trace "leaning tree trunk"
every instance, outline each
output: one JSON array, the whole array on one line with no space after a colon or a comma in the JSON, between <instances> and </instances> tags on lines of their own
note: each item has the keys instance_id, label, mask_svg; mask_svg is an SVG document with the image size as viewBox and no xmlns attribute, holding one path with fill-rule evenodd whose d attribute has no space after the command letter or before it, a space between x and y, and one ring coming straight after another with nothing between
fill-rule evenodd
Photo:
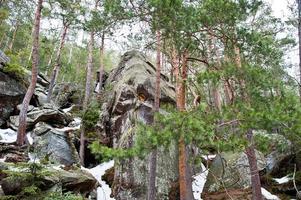
<instances>
[{"instance_id":1,"label":"leaning tree trunk","mask_svg":"<svg viewBox=\"0 0 301 200\"><path fill-rule=\"evenodd\" d=\"M39 52L39 33L40 27L41 13L43 0L38 0L37 8L36 9L34 26L33 43L33 48L32 61L33 59L32 65L32 69L31 82L29 87L23 100L22 107L20 111L19 118L19 123L17 140L17 144L21 146L23 145L25 140L26 126L26 120L28 107L31 99L34 92L37 80L38 72Z\"/></svg>"},{"instance_id":2,"label":"leaning tree trunk","mask_svg":"<svg viewBox=\"0 0 301 200\"><path fill-rule=\"evenodd\" d=\"M88 50L88 57L86 77L85 94L83 104L83 111L85 111L87 109L90 95L91 93L91 83L92 75L93 57L94 39L94 32L91 32L90 35L90 40ZM84 165L85 153L84 155L85 141L85 128L83 125L81 129L80 142L80 156L81 164Z\"/></svg>"},{"instance_id":3,"label":"leaning tree trunk","mask_svg":"<svg viewBox=\"0 0 301 200\"><path fill-rule=\"evenodd\" d=\"M154 114L159 111L160 103L160 94L161 96L160 89L161 67L161 34L159 30L156 33L157 46L156 59L156 86L155 93L154 106L153 108ZM150 200L155 200L156 198L156 183L155 185L156 180L156 176L157 158L157 149L155 146L155 149L151 152L149 160L149 179L148 190L147 199ZM157 122L153 119L153 124Z\"/></svg>"},{"instance_id":4,"label":"leaning tree trunk","mask_svg":"<svg viewBox=\"0 0 301 200\"><path fill-rule=\"evenodd\" d=\"M53 91L54 86L56 82L60 67L61 67L61 61L60 63L61 57L61 53L65 43L65 40L69 26L69 24L68 23L64 23L64 26L61 38L59 47L57 53L56 57L53 71L51 77L51 79L47 96L47 102L50 102Z\"/></svg>"}]
</instances>

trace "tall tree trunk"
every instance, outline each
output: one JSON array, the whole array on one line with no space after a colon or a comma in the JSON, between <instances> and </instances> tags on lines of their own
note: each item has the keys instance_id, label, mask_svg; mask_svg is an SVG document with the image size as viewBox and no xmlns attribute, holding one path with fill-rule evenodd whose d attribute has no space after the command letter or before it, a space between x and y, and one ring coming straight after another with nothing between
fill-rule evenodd
<instances>
[{"instance_id":1,"label":"tall tree trunk","mask_svg":"<svg viewBox=\"0 0 301 200\"><path fill-rule=\"evenodd\" d=\"M184 141L184 136L182 135L179 140L179 174L180 196L180 200L189 200L193 199L193 197L191 187L191 182L192 184L191 177L189 171L190 171L187 160L187 156L186 145ZM186 110L185 106L186 100L186 91L187 69L187 65L188 51L184 51L183 56L182 67L181 71L180 75L181 76L177 75L176 86L176 97L177 109L181 112L185 112ZM180 70L179 69L175 69L176 72L180 72ZM175 66L178 67L180 66Z\"/></svg>"},{"instance_id":2,"label":"tall tree trunk","mask_svg":"<svg viewBox=\"0 0 301 200\"><path fill-rule=\"evenodd\" d=\"M37 80L38 72L39 52L39 33L40 27L41 13L43 0L38 0L38 2L35 15L34 27L33 42L33 48L32 61L33 59L32 65L32 69L31 82L29 87L23 100L22 107L20 111L19 118L19 123L17 139L17 144L21 147L24 143L25 136L26 130L26 120L28 107L31 99L34 92Z\"/></svg>"},{"instance_id":3,"label":"tall tree trunk","mask_svg":"<svg viewBox=\"0 0 301 200\"><path fill-rule=\"evenodd\" d=\"M299 47L299 93L300 103L301 101L301 0L297 0L298 8L298 31ZM296 162L298 170L301 170L301 155L300 153L296 155Z\"/></svg>"},{"instance_id":4,"label":"tall tree trunk","mask_svg":"<svg viewBox=\"0 0 301 200\"><path fill-rule=\"evenodd\" d=\"M246 148L246 153L248 160L250 168L251 174L252 195L252 199L255 200L262 200L261 184L260 179L259 172L257 166L257 162L254 145L252 144L253 134L252 130L247 131L247 137L250 143L250 146ZM240 55L240 51L239 47L235 44L234 43L234 47L235 63L237 68L241 68L242 67ZM248 95L245 90L245 83L243 79L240 79L239 81L241 92L242 97L247 104L249 100L249 99Z\"/></svg>"},{"instance_id":5,"label":"tall tree trunk","mask_svg":"<svg viewBox=\"0 0 301 200\"><path fill-rule=\"evenodd\" d=\"M160 103L160 95L161 97L160 88L161 68L161 34L159 30L157 31L156 32L157 48L156 57L156 80L154 106L153 108L154 114L159 111ZM150 172L149 173L149 179L148 190L147 199L150 200L155 200L156 198L156 183L155 185L156 180L156 176L157 158L157 148L156 148L151 152L149 160L149 168ZM156 123L154 118L153 123Z\"/></svg>"},{"instance_id":6,"label":"tall tree trunk","mask_svg":"<svg viewBox=\"0 0 301 200\"><path fill-rule=\"evenodd\" d=\"M12 39L10 42L9 47L8 46L9 51L12 51L15 39L16 39L17 32L19 27L19 21L17 21L15 27L13 34Z\"/></svg>"},{"instance_id":7,"label":"tall tree trunk","mask_svg":"<svg viewBox=\"0 0 301 200\"><path fill-rule=\"evenodd\" d=\"M62 34L59 47L57 53L56 57L53 71L51 77L51 79L47 96L47 102L50 102L54 86L56 82L60 67L61 67L61 53L65 43L65 40L69 26L69 24L68 23L64 23L63 31Z\"/></svg>"},{"instance_id":8,"label":"tall tree trunk","mask_svg":"<svg viewBox=\"0 0 301 200\"><path fill-rule=\"evenodd\" d=\"M218 67L220 67L220 63L219 56L217 54L216 45L216 41L213 36L211 33L209 36L209 56L208 56L210 60L214 63L214 56L218 57L216 62ZM221 97L219 89L219 84L217 83L212 82L212 93L214 105L214 106L219 112L221 109Z\"/></svg>"},{"instance_id":9,"label":"tall tree trunk","mask_svg":"<svg viewBox=\"0 0 301 200\"><path fill-rule=\"evenodd\" d=\"M299 46L299 89L300 103L301 101L301 0L297 0L298 8L298 30Z\"/></svg>"},{"instance_id":10,"label":"tall tree trunk","mask_svg":"<svg viewBox=\"0 0 301 200\"><path fill-rule=\"evenodd\" d=\"M92 76L93 58L94 39L94 33L93 30L90 34L90 40L88 50L88 59L86 71L86 77L85 94L83 104L83 111L85 111L87 109L90 95L91 93L91 82ZM81 130L80 141L80 156L81 164L84 165L85 153L84 155L85 141L85 127L82 126Z\"/></svg>"},{"instance_id":11,"label":"tall tree trunk","mask_svg":"<svg viewBox=\"0 0 301 200\"><path fill-rule=\"evenodd\" d=\"M100 85L98 85L99 87L97 92L100 93L102 89L103 82L104 72L104 44L105 34L103 30L101 37L100 55L100 59L99 74L98 81L99 79L98 84Z\"/></svg>"},{"instance_id":12,"label":"tall tree trunk","mask_svg":"<svg viewBox=\"0 0 301 200\"><path fill-rule=\"evenodd\" d=\"M255 200L262 200L262 194L261 189L260 178L257 165L257 162L255 150L253 143L253 133L251 129L247 131L247 137L250 144L248 148L247 146L246 152L245 150L247 156L249 165L250 167L250 171L252 187L252 199Z\"/></svg>"}]
</instances>

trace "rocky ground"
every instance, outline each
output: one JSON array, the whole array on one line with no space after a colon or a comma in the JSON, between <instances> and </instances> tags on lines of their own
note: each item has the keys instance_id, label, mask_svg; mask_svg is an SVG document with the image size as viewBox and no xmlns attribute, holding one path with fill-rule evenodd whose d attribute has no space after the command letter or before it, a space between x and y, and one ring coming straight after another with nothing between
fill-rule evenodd
<instances>
[{"instance_id":1,"label":"rocky ground","mask_svg":"<svg viewBox=\"0 0 301 200\"><path fill-rule=\"evenodd\" d=\"M56 192L63 193L72 192L88 198L125 200L145 200L148 181L148 172L147 159L133 158L121 161L112 161L99 164L87 149L85 167L79 165L78 149L79 145L78 134L81 124L81 120L78 116L81 100L81 90L76 84L62 83L56 85L51 103L46 103L48 81L43 75L39 75L38 84L27 115L27 145L21 148L15 147L18 123L18 116L21 102L26 92L27 78L22 81L15 77L2 71L0 66L0 183L1 187L0 198L10 195L24 197L31 192L42 191L43 194ZM154 99L155 83L155 68L143 54L132 50L123 56L119 65L109 75L105 85L99 119L96 125L97 131L97 139L103 144L113 148L130 148L135 141L135 122L149 123L152 118L152 107ZM200 149L190 156L201 158L203 162L198 166L191 166L191 181L195 199L251 199L251 185L248 161L244 152L225 152L218 155L204 155ZM290 141L278 134L270 134L258 131L255 135L268 138L274 145L270 146L265 153L257 151L258 164L263 185L262 189L265 199L275 200L280 199L295 199L292 175L294 168L294 154ZM172 145L169 149L159 149L157 167L157 185L158 199L179 199L178 192L177 153L176 146ZM161 74L161 104L175 106L175 89L169 82L168 78ZM298 173L297 186L301 187L300 176ZM159 111L165 113L164 108Z\"/></svg>"}]
</instances>

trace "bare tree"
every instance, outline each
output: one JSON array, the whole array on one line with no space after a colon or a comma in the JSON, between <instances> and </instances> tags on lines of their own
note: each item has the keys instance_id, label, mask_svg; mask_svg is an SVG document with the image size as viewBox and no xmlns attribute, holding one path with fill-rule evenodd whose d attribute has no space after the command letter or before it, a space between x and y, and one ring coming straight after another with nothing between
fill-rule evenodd
<instances>
[{"instance_id":1,"label":"bare tree","mask_svg":"<svg viewBox=\"0 0 301 200\"><path fill-rule=\"evenodd\" d=\"M35 89L37 80L38 72L39 52L39 35L40 27L41 13L43 0L38 0L37 8L36 9L34 25L33 42L32 64L32 68L31 81L30 85L23 100L22 107L19 116L19 123L17 141L17 145L22 146L23 145L25 140L26 126L26 120L28 107L33 94Z\"/></svg>"}]
</instances>

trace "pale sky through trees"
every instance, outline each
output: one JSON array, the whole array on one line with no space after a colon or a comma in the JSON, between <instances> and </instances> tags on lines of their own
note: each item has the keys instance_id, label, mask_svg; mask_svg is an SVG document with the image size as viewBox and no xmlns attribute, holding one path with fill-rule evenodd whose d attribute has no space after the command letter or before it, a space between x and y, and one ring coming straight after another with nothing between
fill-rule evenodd
<instances>
[{"instance_id":1,"label":"pale sky through trees","mask_svg":"<svg viewBox=\"0 0 301 200\"><path fill-rule=\"evenodd\" d=\"M120 53L122 53L127 50L127 46L124 44L129 43L127 36L131 33L141 33L141 24L136 24L131 29L128 25L124 25L120 31L115 32L113 36L114 41L110 39L111 40L106 40L106 45L108 49L114 50ZM290 11L288 8L288 6L293 4L295 0L264 0L271 5L274 15L279 18L283 20L287 19L287 17L291 15ZM291 75L297 77L298 57L298 50L297 46L292 49L286 54L286 62L292 65L292 68L287 70ZM42 30L48 30L51 28L55 28L60 31L62 25L60 24L59 20L51 19L53 20L46 19L42 19ZM77 37L76 42L79 46L88 38L88 34L87 34L82 30L77 30ZM297 28L295 34L297 40Z\"/></svg>"}]
</instances>

